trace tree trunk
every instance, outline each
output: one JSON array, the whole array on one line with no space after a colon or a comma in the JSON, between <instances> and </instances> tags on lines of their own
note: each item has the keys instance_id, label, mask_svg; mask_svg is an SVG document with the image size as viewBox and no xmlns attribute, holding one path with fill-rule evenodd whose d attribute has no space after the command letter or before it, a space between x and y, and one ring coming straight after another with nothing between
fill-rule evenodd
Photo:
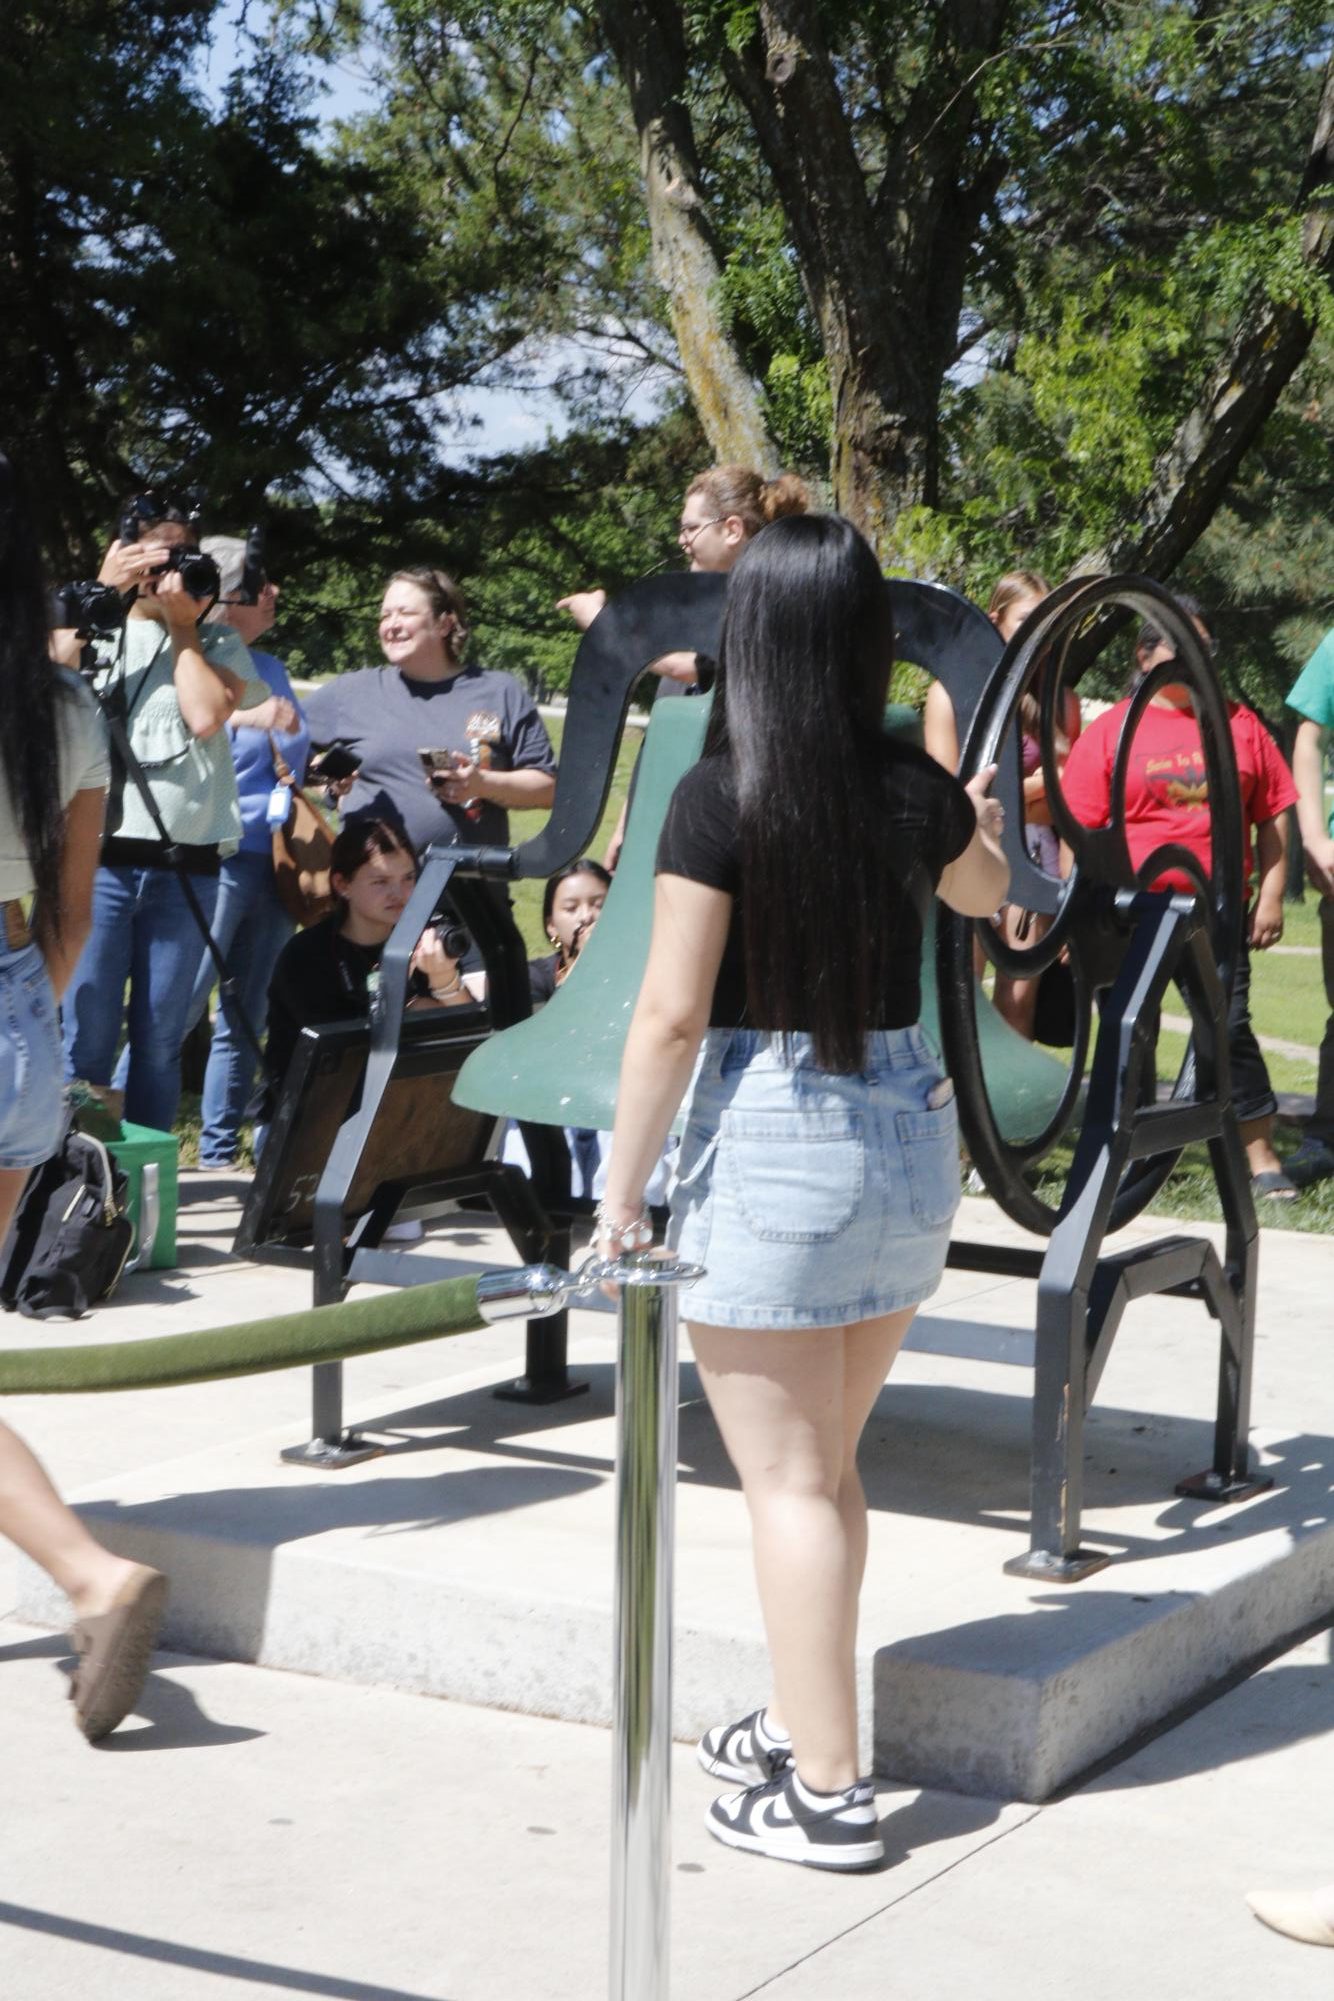
<instances>
[{"instance_id":1,"label":"tree trunk","mask_svg":"<svg viewBox=\"0 0 1334 2001\"><path fill-rule=\"evenodd\" d=\"M1275 301L1258 289L1243 313L1228 350L1156 464L1134 518L1120 534L1079 562L1076 574L1136 571L1160 578L1169 575L1208 527L1232 476L1306 354L1316 329L1314 318L1298 300ZM1297 199L1304 208L1302 252L1306 267L1328 279L1334 271L1334 65L1326 71L1313 143Z\"/></svg>"},{"instance_id":2,"label":"tree trunk","mask_svg":"<svg viewBox=\"0 0 1334 2001\"><path fill-rule=\"evenodd\" d=\"M683 97L686 74L686 44L680 7L672 0L643 0L643 4L622 4L622 0L599 0L599 19L627 86L639 137L655 274L667 295L674 332L691 398L717 460L743 464L771 476L778 468L778 453L767 429L760 397L722 315L719 297L721 269L717 243L707 219L692 125Z\"/></svg>"},{"instance_id":3,"label":"tree trunk","mask_svg":"<svg viewBox=\"0 0 1334 2001\"><path fill-rule=\"evenodd\" d=\"M742 51L723 58L729 84L745 106L779 195L822 338L833 397L832 480L836 505L859 525L883 555L891 551L895 519L905 507L936 500L939 394L954 351L968 247L977 216L995 184L991 168L976 186L960 180L964 146L975 133L976 102L965 72L975 71L977 50L995 46L1005 17L1005 0L954 0L938 12L932 61L913 92L906 121L887 137L891 160L874 201L856 148L834 65L811 0L761 0L758 31ZM909 140L914 166L900 175L891 156ZM961 32L971 38L967 60L961 62Z\"/></svg>"}]
</instances>

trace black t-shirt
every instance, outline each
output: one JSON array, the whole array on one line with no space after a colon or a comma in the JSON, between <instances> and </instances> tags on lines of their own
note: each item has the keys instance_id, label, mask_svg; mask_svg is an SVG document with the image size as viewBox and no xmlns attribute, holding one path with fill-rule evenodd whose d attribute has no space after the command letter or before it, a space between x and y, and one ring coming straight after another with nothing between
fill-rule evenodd
<instances>
[{"instance_id":1,"label":"black t-shirt","mask_svg":"<svg viewBox=\"0 0 1334 2001\"><path fill-rule=\"evenodd\" d=\"M977 825L973 806L958 779L913 744L886 741L883 776L884 811L901 836L902 853L911 860L905 871L886 880L881 909L867 912L867 922L881 925L887 944L884 961L890 971L875 1027L898 1028L916 1024L921 1008L920 976L923 927L927 907L945 867L966 849ZM730 759L721 756L702 759L677 783L657 847L656 872L676 874L731 895L735 905L710 1011L710 1027L770 1027L747 1007L741 906L744 889L741 879L736 794Z\"/></svg>"},{"instance_id":2,"label":"black t-shirt","mask_svg":"<svg viewBox=\"0 0 1334 2001\"><path fill-rule=\"evenodd\" d=\"M281 951L269 987L268 1030L266 1062L270 1080L269 1102L281 1087L302 1027L342 1020L365 1020L369 1011L371 976L380 965L384 947L358 945L342 935L339 929L343 914L340 910L293 936Z\"/></svg>"},{"instance_id":3,"label":"black t-shirt","mask_svg":"<svg viewBox=\"0 0 1334 2001\"><path fill-rule=\"evenodd\" d=\"M542 1006L552 998L556 989L556 976L559 966L559 953L555 952L545 957L528 962L531 1001L535 1008Z\"/></svg>"}]
</instances>

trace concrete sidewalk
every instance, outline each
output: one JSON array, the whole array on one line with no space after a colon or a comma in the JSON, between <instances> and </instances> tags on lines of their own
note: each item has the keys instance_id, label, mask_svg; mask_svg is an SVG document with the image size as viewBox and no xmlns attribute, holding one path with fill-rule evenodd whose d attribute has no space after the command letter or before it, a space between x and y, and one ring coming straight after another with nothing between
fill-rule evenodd
<instances>
[{"instance_id":1,"label":"concrete sidewalk","mask_svg":"<svg viewBox=\"0 0 1334 2001\"><path fill-rule=\"evenodd\" d=\"M8 2001L290 2001L583 2001L606 1992L609 1739L597 1730L240 1666L161 1656L139 1719L96 1750L78 1738L61 1697L61 1642L0 1621L0 1756L9 1808L0 1827L0 1967ZM1196 1993L1247 1993L1326 2001L1334 1957L1264 1931L1241 1902L1245 1889L1334 1877L1334 1746L1329 1635L1303 1645L1072 1796L1042 1808L884 1786L880 1794L889 1858L882 1872L846 1879L734 1854L711 1842L701 1822L713 1786L681 1746L674 1766L673 1995L684 2001L885 2001L885 1996L978 1995L986 2001L1177 2001Z\"/></svg>"},{"instance_id":2,"label":"concrete sidewalk","mask_svg":"<svg viewBox=\"0 0 1334 2001\"><path fill-rule=\"evenodd\" d=\"M611 1315L577 1314L574 1351L593 1393L542 1413L494 1403L487 1385L514 1373L522 1332L513 1326L364 1358L348 1369L348 1417L376 1421L390 1456L328 1479L277 1465L277 1445L302 1437L309 1404L304 1371L127 1396L10 1399L5 1411L108 1534L171 1539L177 1602L252 1623L259 1657L296 1633L311 1673L161 1655L138 1718L97 1751L82 1744L61 1696L62 1641L37 1624L0 1620L0 1751L11 1807L0 1826L0 2001L184 2001L307 1994L347 2001L555 2001L604 1992L610 1746L606 1731L529 1714L554 1676L595 1716L609 1686ZM1088 1536L1116 1553L1112 1568L1066 1592L1001 1576L1001 1558L1024 1545L1032 1282L950 1273L886 1391L867 1443L873 1550L864 1618L867 1707L885 1770L947 1711L936 1692L982 1674L979 1742L996 1743L1025 1710L1024 1680L1052 1691L1063 1755L1076 1756L1111 1720L1123 1742L1152 1671L1162 1715L1177 1677L1196 1688L1202 1644L1227 1668L1298 1626L1302 1602L1334 1611L1334 1388L1327 1365L1334 1252L1327 1240L1265 1233L1254 1424L1277 1486L1238 1509L1206 1510L1171 1498L1171 1480L1207 1461L1216 1336L1194 1302L1142 1301L1120 1335L1089 1433ZM1178 2001L1197 1986L1325 1996L1334 1960L1265 1933L1239 1901L1245 1888L1334 1877L1334 1816L1309 1814L1334 1781L1329 1635L1323 1632L1056 1802L1035 1808L1004 1794L882 1786L888 1867L850 1882L723 1852L702 1831L709 1787L685 1743L676 1750L673 1993L696 2001L941 1994ZM678 1713L752 1698L761 1652L742 1506L686 1375L679 1518ZM308 1276L229 1261L234 1188L186 1176L182 1271L134 1275L114 1304L75 1328L0 1321L8 1346L196 1329L307 1303ZM473 1268L511 1259L486 1223L465 1219L424 1250ZM468 1707L446 1678L482 1653L494 1662L493 1708ZM1007 1243L1019 1237L988 1202L965 1203L959 1235ZM14 1572L0 1566L0 1611L16 1602Z\"/></svg>"}]
</instances>

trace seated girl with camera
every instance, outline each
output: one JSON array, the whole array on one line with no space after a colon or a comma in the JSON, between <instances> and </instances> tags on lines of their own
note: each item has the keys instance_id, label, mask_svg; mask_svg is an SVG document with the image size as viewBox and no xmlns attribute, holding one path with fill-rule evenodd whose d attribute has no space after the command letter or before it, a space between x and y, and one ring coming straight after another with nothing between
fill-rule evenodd
<instances>
[{"instance_id":1,"label":"seated girl with camera","mask_svg":"<svg viewBox=\"0 0 1334 2001\"><path fill-rule=\"evenodd\" d=\"M363 1018L368 1014L384 948L412 894L417 874L416 858L398 830L384 820L352 819L336 837L331 851L330 882L338 907L324 920L295 935L281 951L270 985L266 1061L270 1079L268 1113L281 1086L303 1026ZM434 927L427 929L418 942L410 962L414 978L409 1008L472 1005L477 999Z\"/></svg>"}]
</instances>

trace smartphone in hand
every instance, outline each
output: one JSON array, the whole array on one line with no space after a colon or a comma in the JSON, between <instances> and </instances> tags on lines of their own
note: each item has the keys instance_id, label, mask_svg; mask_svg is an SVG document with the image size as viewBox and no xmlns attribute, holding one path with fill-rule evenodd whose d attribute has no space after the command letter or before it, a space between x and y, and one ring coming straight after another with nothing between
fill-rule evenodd
<instances>
[{"instance_id":1,"label":"smartphone in hand","mask_svg":"<svg viewBox=\"0 0 1334 2001\"><path fill-rule=\"evenodd\" d=\"M308 778L320 783L328 783L352 777L360 769L362 757L344 742L336 742L315 753L307 767Z\"/></svg>"}]
</instances>

